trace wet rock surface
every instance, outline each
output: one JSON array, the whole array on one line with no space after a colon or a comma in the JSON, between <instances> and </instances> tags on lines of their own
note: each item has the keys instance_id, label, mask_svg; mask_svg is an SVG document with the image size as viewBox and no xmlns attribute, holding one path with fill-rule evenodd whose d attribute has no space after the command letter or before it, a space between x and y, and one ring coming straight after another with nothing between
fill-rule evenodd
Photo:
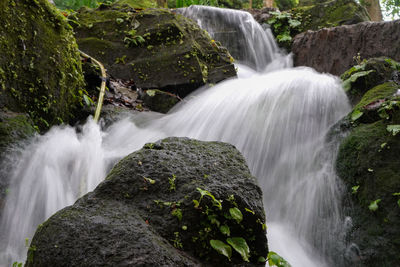
<instances>
[{"instance_id":1,"label":"wet rock surface","mask_svg":"<svg viewBox=\"0 0 400 267\"><path fill-rule=\"evenodd\" d=\"M201 263L210 266L251 266L257 263L260 256L266 257L268 250L265 232L265 217L262 205L261 189L256 185L256 180L250 173L243 157L232 145L219 142L204 142L183 138L168 138L155 143L146 144L144 148L127 156L114 167L106 179L92 192L79 199L75 204L58 212L36 230L28 255L27 266L133 266L195 266ZM236 237L246 241L250 250L249 259L251 263L245 263L240 254L233 249L231 261L216 252L210 245L210 240L220 240L226 243L228 238ZM224 225L224 231L219 228Z\"/></svg>"},{"instance_id":2,"label":"wet rock surface","mask_svg":"<svg viewBox=\"0 0 400 267\"><path fill-rule=\"evenodd\" d=\"M388 22L365 22L356 24L323 29L316 31L308 31L300 34L295 37L292 47L292 51L294 54L294 62L295 66L307 66L315 68L317 71L330 73L336 75L340 75L348 69L355 63L354 58L360 55L361 59L384 56L400 61L400 51L399 46L395 45L400 38L400 20Z\"/></svg>"}]
</instances>

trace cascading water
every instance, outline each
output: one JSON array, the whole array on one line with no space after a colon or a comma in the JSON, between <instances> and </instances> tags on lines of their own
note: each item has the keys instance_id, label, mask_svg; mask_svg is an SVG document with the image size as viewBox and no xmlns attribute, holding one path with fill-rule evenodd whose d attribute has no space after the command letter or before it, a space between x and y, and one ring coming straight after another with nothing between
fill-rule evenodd
<instances>
[{"instance_id":1,"label":"cascading water","mask_svg":"<svg viewBox=\"0 0 400 267\"><path fill-rule=\"evenodd\" d=\"M253 174L257 177L263 192L267 218L269 246L271 250L278 252L294 266L330 266L329 257L340 244L337 235L341 230L343 219L340 214L339 183L333 169L333 162L336 151L325 143L325 136L331 126L349 111L350 107L338 79L332 76L319 74L308 68L287 69L266 73L261 73L239 66L239 78L226 81L212 87L200 89L166 115L147 113L130 116L115 123L104 131L90 120L78 131L70 127L56 127L32 143L19 158L12 173L12 183L0 223L0 266L6 266L15 261L22 261L26 255L25 238L31 238L37 225L43 222L56 211L72 203L85 193L92 190L105 176L107 172L116 161L150 142L169 136L184 136L205 140L216 140L232 143L243 153ZM217 9L204 8L203 12L228 12ZM277 59L272 57L265 60L276 66L273 61ZM225 17L232 17L245 12L235 12ZM287 64L285 57L280 57L281 65ZM272 69L259 64L256 69ZM244 16L246 24L251 18ZM265 34L260 26L260 32L254 34ZM259 54L263 52L252 47Z\"/></svg>"},{"instance_id":2,"label":"cascading water","mask_svg":"<svg viewBox=\"0 0 400 267\"><path fill-rule=\"evenodd\" d=\"M292 67L291 57L288 57L281 52L276 43L270 29L268 28L264 30L260 24L256 22L250 13L238 10L224 9L214 7L202 6L192 6L177 10L185 16L192 19L198 23L201 28L206 30L216 40L221 41L223 45L227 48L234 58L243 64L247 65L258 71L267 71L272 68L275 69L279 68Z\"/></svg>"}]
</instances>

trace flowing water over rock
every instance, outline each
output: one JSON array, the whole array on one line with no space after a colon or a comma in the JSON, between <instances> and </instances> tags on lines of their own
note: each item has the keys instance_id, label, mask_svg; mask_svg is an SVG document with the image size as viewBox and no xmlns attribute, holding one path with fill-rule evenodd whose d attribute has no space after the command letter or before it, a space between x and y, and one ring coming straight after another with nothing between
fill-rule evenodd
<instances>
[{"instance_id":1,"label":"flowing water over rock","mask_svg":"<svg viewBox=\"0 0 400 267\"><path fill-rule=\"evenodd\" d=\"M259 71L265 71L271 68L279 68L290 67L292 63L290 58L282 54L275 41L272 33L269 28L265 29L258 23L254 19L250 13L238 10L224 9L205 6L192 6L177 10L185 16L192 19L198 23L200 27L204 29L216 40L220 41L229 51L235 59Z\"/></svg>"},{"instance_id":2,"label":"flowing water over rock","mask_svg":"<svg viewBox=\"0 0 400 267\"><path fill-rule=\"evenodd\" d=\"M278 252L294 266L318 266L331 265L329 258L340 249L341 241L339 237L344 221L340 213L339 190L340 184L334 172L335 145L326 145L325 136L331 126L351 110L338 78L317 73L309 68L286 69L272 72L259 72L240 66L239 78L226 81L212 87L198 90L168 114L163 116L155 113L144 113L126 118L115 123L103 131L90 120L78 130L68 127L56 127L35 141L16 162L9 194L0 224L0 264L5 266L14 261L23 261L26 255L25 238L31 238L36 227L57 210L72 204L76 199L94 188L105 176L107 172L116 161L147 143L169 136L184 136L205 140L216 140L232 143L244 154L253 175L257 177L264 194L270 250Z\"/></svg>"}]
</instances>

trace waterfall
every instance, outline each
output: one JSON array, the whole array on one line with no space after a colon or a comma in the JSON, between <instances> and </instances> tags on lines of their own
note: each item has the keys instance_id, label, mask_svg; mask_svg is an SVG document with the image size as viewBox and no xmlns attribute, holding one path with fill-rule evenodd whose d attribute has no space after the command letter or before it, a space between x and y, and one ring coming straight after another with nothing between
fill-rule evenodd
<instances>
[{"instance_id":1,"label":"waterfall","mask_svg":"<svg viewBox=\"0 0 400 267\"><path fill-rule=\"evenodd\" d=\"M220 41L229 51L234 58L241 63L259 71L266 71L272 68L282 68L292 66L292 60L281 52L275 41L272 33L269 28L264 29L260 24L256 22L250 13L244 11L204 6L198 6L194 5L187 8L178 9L178 12L187 17L192 19L199 24L201 28L206 30L214 39Z\"/></svg>"},{"instance_id":2,"label":"waterfall","mask_svg":"<svg viewBox=\"0 0 400 267\"><path fill-rule=\"evenodd\" d=\"M21 156L15 159L15 167L10 175L13 179L0 222L0 266L8 266L14 261L23 261L26 255L25 239L32 237L37 226L58 210L73 203L79 197L95 188L115 162L149 142L153 142L168 136L185 136L202 140L231 142L243 153L252 172L263 191L267 223L267 233L270 249L280 254L294 266L331 266L335 251L341 244L338 239L344 220L340 213L340 183L334 171L333 163L336 153L336 144L328 144L325 137L331 126L350 111L347 98L341 87L340 80L334 76L320 74L309 68L289 68L276 70L288 64L288 58L280 54L272 37L265 43L273 50L259 50L258 43L250 49L256 51L255 58L246 51L238 53L240 59L247 67L238 65L240 77L199 89L165 115L149 112L129 116L120 120L103 130L89 118L85 125L76 129L66 126L56 126L44 135L34 139ZM245 12L208 8L190 7L187 12L212 13L229 12L226 16L233 20L228 23L254 24ZM255 32L244 30L245 39L257 38ZM208 28L217 39L217 31ZM259 25L253 27L266 33ZM269 51L264 58L259 55Z\"/></svg>"}]
</instances>

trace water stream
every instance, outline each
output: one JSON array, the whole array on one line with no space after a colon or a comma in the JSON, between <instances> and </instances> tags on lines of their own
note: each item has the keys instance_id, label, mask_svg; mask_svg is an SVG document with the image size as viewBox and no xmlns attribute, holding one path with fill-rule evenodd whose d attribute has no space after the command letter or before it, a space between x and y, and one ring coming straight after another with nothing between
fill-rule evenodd
<instances>
[{"instance_id":1,"label":"water stream","mask_svg":"<svg viewBox=\"0 0 400 267\"><path fill-rule=\"evenodd\" d=\"M232 143L243 153L253 175L257 177L263 192L267 219L269 247L283 256L294 266L333 266L331 259L342 245L339 235L343 230L344 219L340 210L340 182L334 172L333 164L336 152L335 145L328 144L325 137L331 126L350 111L350 106L338 78L328 75L320 74L309 68L282 68L290 65L290 56L284 56L277 47L272 37L245 12L231 11L209 8L192 7L183 12L198 13L199 24L216 34L212 27L202 24L201 16L230 12L223 17L235 18L227 24L232 25L242 24L253 25L252 36L261 40L239 45L236 57L247 66L239 66L239 77L208 87L201 88L191 95L166 115L154 113L143 113L126 117L114 123L106 129L102 129L91 120L77 129L68 126L54 127L46 134L35 139L15 161L15 168L11 174L12 182L0 222L0 266L8 266L15 261L24 261L26 253L25 239L32 237L37 226L58 210L73 203L77 198L94 189L118 160L148 143L170 136L184 136L205 140L216 140ZM251 39L244 30L245 40ZM272 49L265 50L265 43ZM225 37L219 37L222 43Z\"/></svg>"}]
</instances>

